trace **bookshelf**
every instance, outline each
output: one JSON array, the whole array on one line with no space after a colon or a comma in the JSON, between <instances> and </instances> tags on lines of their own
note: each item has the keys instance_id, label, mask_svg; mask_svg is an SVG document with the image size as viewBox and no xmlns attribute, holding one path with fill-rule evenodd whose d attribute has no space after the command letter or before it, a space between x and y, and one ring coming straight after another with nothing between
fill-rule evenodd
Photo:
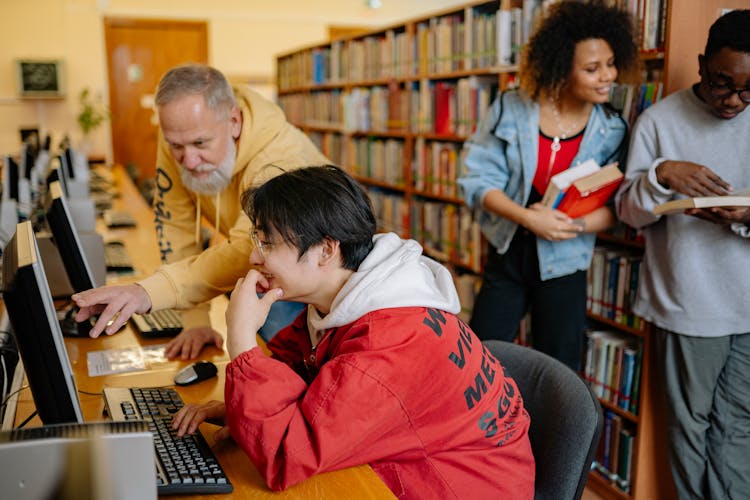
<instances>
[{"instance_id":1,"label":"bookshelf","mask_svg":"<svg viewBox=\"0 0 750 500\"><path fill-rule=\"evenodd\" d=\"M502 11L497 0L471 3L391 26L337 39L279 56L277 60L279 103L290 121L305 131L333 162L345 166L369 190L380 227L420 241L429 255L449 264L459 272L481 273L483 243L475 215L459 197L456 180L463 172L462 144L471 134L489 107L497 91L512 86L517 68L518 49L528 35L532 13L528 6L525 17L521 2L504 4Z\"/></svg>"},{"instance_id":2,"label":"bookshelf","mask_svg":"<svg viewBox=\"0 0 750 500\"><path fill-rule=\"evenodd\" d=\"M481 272L484 245L474 213L467 209L456 190L455 180L463 171L461 145L471 134L497 91L514 87L519 48L527 38L543 1L504 0L475 2L286 53L277 57L278 100L290 121L307 133L334 163L344 166L370 191L380 228L420 241L427 254L444 262L456 271L456 282L462 299L476 284L476 275ZM587 486L605 498L627 499L676 498L668 464L666 439L655 377L651 376L655 362L649 325L605 314L600 311L588 313L593 328L614 331L640 352L640 380L637 406L630 410L602 396L602 406L621 427L631 430L632 466L627 487L618 486L617 479L593 470ZM615 0L635 12L641 31L641 52L645 79L652 87L633 86L627 119L632 123L643 106L638 107L641 93L652 92L651 101L697 81L697 55L702 52L706 31L722 7L740 7L741 0ZM622 255L639 256L644 246L623 227L599 236L597 242ZM686 61L694 61L695 69L685 75ZM626 103L627 93L618 97Z\"/></svg>"}]
</instances>

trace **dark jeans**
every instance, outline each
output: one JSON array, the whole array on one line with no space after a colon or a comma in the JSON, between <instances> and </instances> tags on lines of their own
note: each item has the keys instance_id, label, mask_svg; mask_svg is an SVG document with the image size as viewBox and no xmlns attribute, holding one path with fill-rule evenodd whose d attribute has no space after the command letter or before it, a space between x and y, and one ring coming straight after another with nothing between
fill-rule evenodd
<instances>
[{"instance_id":1,"label":"dark jeans","mask_svg":"<svg viewBox=\"0 0 750 500\"><path fill-rule=\"evenodd\" d=\"M543 281L540 278L535 236L527 231L519 228L506 253L500 256L493 246L489 245L488 260L484 270L482 286L475 302L470 326L480 339L497 339L512 342L517 333L520 321L527 312L531 312L531 334L533 347L558 359L576 371L580 366L586 318L585 314L586 300L586 271L578 271L570 275Z\"/></svg>"}]
</instances>

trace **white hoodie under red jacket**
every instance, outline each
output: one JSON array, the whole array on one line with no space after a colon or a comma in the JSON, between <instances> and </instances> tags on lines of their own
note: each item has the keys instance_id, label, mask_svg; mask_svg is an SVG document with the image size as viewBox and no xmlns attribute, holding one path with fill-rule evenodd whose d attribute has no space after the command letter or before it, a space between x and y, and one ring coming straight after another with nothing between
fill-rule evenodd
<instances>
[{"instance_id":1,"label":"white hoodie under red jacket","mask_svg":"<svg viewBox=\"0 0 750 500\"><path fill-rule=\"evenodd\" d=\"M275 357L267 357L259 347L247 351L228 364L225 391L227 422L232 436L247 453L270 488L278 491L319 473L368 463L398 498L504 498L533 498L534 489L534 461L528 437L529 417L515 383L464 322L455 316L460 306L450 274L443 266L425 257L419 244L391 233L376 236L374 249L335 297L330 313L322 317L312 305L268 344Z\"/></svg>"}]
</instances>

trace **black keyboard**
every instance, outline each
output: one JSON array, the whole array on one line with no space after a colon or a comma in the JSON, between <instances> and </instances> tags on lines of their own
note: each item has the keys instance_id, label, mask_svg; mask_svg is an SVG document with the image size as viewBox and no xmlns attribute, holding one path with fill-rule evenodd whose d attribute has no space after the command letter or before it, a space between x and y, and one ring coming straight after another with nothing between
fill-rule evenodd
<instances>
[{"instance_id":1,"label":"black keyboard","mask_svg":"<svg viewBox=\"0 0 750 500\"><path fill-rule=\"evenodd\" d=\"M180 313L171 309L164 309L144 314L133 314L131 320L139 331L144 337L169 337L174 336L181 332L183 328Z\"/></svg>"},{"instance_id":2,"label":"black keyboard","mask_svg":"<svg viewBox=\"0 0 750 500\"><path fill-rule=\"evenodd\" d=\"M119 241L109 241L104 246L104 254L106 270L108 271L121 272L132 272L134 269L131 258L123 243Z\"/></svg>"},{"instance_id":3,"label":"black keyboard","mask_svg":"<svg viewBox=\"0 0 750 500\"><path fill-rule=\"evenodd\" d=\"M153 436L157 471L157 491L159 495L172 494L191 494L228 493L233 491L233 487L204 438L199 432L179 438L171 427L172 417L184 404L176 390L169 388L108 388L104 389L105 402L110 416L116 421L146 420Z\"/></svg>"}]
</instances>

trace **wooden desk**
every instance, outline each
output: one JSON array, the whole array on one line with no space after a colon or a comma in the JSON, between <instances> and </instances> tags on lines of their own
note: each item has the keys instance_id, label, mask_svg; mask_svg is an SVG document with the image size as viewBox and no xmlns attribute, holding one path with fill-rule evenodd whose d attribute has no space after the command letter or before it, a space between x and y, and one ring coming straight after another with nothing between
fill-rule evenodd
<instances>
[{"instance_id":1,"label":"wooden desk","mask_svg":"<svg viewBox=\"0 0 750 500\"><path fill-rule=\"evenodd\" d=\"M245 453L233 441L214 443L213 434L218 427L204 423L201 430L235 488L231 495L209 495L208 498L224 499L229 498L256 499L271 498L318 499L353 498L393 498L395 497L369 466L365 465L318 475L280 493L270 491ZM144 339L129 326L115 335L96 338L66 338L66 345L76 382L85 421L103 420L104 403L102 393L104 387L164 386L173 385L174 374L188 363L180 361L169 362L147 371L92 377L88 375L87 353L94 351L163 344L165 339ZM113 208L131 211L138 222L138 227L110 230L100 226L104 239L120 239L124 242L140 274L152 273L159 265L155 234L153 228L153 214L121 168L114 168L113 173L121 194L113 203ZM203 350L201 358L213 361L219 369L219 377L190 386L176 388L185 402L201 402L213 399L223 400L225 366L230 361L224 351L211 347ZM228 301L223 295L213 300L211 306L211 320L213 328L225 335L224 311ZM16 415L16 424L20 423L34 411L34 404L29 390L25 388L20 395ZM29 425L41 425L37 416ZM134 280L134 276L117 281Z\"/></svg>"}]
</instances>

